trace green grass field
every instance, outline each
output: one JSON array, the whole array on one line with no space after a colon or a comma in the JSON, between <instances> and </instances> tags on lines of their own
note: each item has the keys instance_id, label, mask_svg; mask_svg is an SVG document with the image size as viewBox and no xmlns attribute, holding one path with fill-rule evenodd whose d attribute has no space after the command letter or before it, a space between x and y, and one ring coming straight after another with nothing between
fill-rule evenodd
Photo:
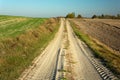
<instances>
[{"instance_id":1,"label":"green grass field","mask_svg":"<svg viewBox=\"0 0 120 80\"><path fill-rule=\"evenodd\" d=\"M57 19L38 18L29 18L25 17L7 16L0 16L0 80L13 80L17 79L20 75L31 63L33 59L37 56L41 54L43 48L47 47L46 46L54 36L58 29L59 24L59 20Z\"/></svg>"},{"instance_id":2,"label":"green grass field","mask_svg":"<svg viewBox=\"0 0 120 80\"><path fill-rule=\"evenodd\" d=\"M0 37L7 37L11 36L9 37L14 36L15 37L16 36L26 31L26 30L39 27L38 25L42 24L46 19L42 18L28 18L14 17L6 18L8 17L4 18L0 19L1 20L0 24ZM3 22L2 19L3 19L5 20Z\"/></svg>"}]
</instances>

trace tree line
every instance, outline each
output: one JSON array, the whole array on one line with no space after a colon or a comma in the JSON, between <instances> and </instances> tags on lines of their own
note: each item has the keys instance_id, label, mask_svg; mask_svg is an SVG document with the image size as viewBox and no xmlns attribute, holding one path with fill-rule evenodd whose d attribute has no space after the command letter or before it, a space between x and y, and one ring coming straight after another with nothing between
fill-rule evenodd
<instances>
[{"instance_id":1,"label":"tree line","mask_svg":"<svg viewBox=\"0 0 120 80\"><path fill-rule=\"evenodd\" d=\"M92 19L96 18L101 19L120 19L120 14L114 15L107 15L101 14L103 15L94 15L93 14Z\"/></svg>"},{"instance_id":2,"label":"tree line","mask_svg":"<svg viewBox=\"0 0 120 80\"><path fill-rule=\"evenodd\" d=\"M70 13L69 12L66 16L66 18L76 18L74 17L78 18L82 18L81 14L78 14L77 17L76 17L74 12Z\"/></svg>"},{"instance_id":3,"label":"tree line","mask_svg":"<svg viewBox=\"0 0 120 80\"><path fill-rule=\"evenodd\" d=\"M101 19L120 19L120 14L114 15L109 15L104 14L100 15L94 15L91 17L92 19L96 18ZM66 16L66 18L83 18L81 14L78 14L77 17L73 11L72 13L68 13Z\"/></svg>"}]
</instances>

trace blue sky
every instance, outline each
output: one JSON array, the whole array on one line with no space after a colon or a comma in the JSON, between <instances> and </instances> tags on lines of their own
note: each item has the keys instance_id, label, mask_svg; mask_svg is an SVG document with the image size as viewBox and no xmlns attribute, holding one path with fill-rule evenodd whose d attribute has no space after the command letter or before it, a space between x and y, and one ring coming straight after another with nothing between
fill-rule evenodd
<instances>
[{"instance_id":1,"label":"blue sky","mask_svg":"<svg viewBox=\"0 0 120 80\"><path fill-rule=\"evenodd\" d=\"M5 15L13 15L24 16L41 17L48 17L65 16L67 13L74 12L77 14L81 14L81 15L89 17L93 15L94 14L111 14L115 15L119 13L120 13L120 0L0 0L0 14Z\"/></svg>"}]
</instances>

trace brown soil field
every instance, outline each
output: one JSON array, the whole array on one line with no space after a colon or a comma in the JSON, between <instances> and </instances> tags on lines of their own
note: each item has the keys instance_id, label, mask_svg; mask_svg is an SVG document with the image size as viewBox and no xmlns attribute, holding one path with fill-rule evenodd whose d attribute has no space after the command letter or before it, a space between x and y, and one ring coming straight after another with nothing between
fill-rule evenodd
<instances>
[{"instance_id":1,"label":"brown soil field","mask_svg":"<svg viewBox=\"0 0 120 80\"><path fill-rule=\"evenodd\" d=\"M71 19L71 21L78 25L80 29L86 33L87 34L93 37L109 47L113 50L118 52L119 54L120 52L120 20L105 19Z\"/></svg>"}]
</instances>

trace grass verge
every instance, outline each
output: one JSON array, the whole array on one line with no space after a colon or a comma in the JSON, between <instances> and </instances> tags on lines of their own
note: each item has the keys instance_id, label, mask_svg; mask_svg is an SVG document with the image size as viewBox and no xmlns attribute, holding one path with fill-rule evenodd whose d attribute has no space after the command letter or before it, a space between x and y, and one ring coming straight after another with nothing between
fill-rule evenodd
<instances>
[{"instance_id":1,"label":"grass verge","mask_svg":"<svg viewBox=\"0 0 120 80\"><path fill-rule=\"evenodd\" d=\"M71 23L72 27L75 33L78 37L80 39L86 43L93 52L95 57L100 59L103 64L104 65L109 69L117 76L120 78L120 63L119 65L120 61L120 56L115 54L115 53L108 49L105 45L101 43L97 40L90 36L86 34L82 31L80 29L77 25L72 22Z\"/></svg>"},{"instance_id":2,"label":"grass verge","mask_svg":"<svg viewBox=\"0 0 120 80\"><path fill-rule=\"evenodd\" d=\"M48 20L38 27L31 29L26 30L25 32L15 37L10 37L4 38L4 39L0 41L0 80L16 80L25 69L31 64L33 60L36 56L40 55L41 51L41 49L43 49L53 38L58 29L59 24L58 20L54 19L50 19Z\"/></svg>"}]
</instances>

